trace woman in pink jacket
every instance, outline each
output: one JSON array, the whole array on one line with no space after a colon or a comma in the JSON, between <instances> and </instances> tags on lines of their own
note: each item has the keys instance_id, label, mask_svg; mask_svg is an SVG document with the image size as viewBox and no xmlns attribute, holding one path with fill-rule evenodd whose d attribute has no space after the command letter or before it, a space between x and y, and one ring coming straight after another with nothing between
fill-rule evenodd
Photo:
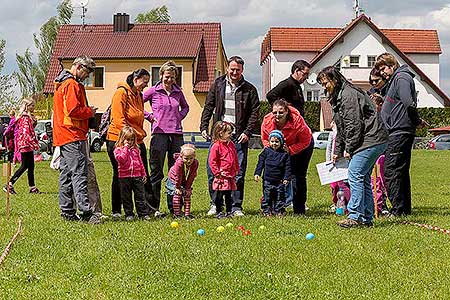
<instances>
[{"instance_id":1,"label":"woman in pink jacket","mask_svg":"<svg viewBox=\"0 0 450 300\"><path fill-rule=\"evenodd\" d=\"M181 215L181 208L184 204L184 214L186 219L192 219L193 217L190 213L192 189L193 182L197 175L198 165L198 160L195 158L196 154L195 146L191 144L186 144L181 147L181 152L174 155L175 163L170 169L166 183L166 188L167 194L173 197L173 203L174 217L179 218Z\"/></svg>"},{"instance_id":2,"label":"woman in pink jacket","mask_svg":"<svg viewBox=\"0 0 450 300\"><path fill-rule=\"evenodd\" d=\"M145 200L145 189L144 185L147 179L147 177L140 153L140 150L137 144L137 139L136 134L133 128L127 125L123 127L120 133L114 149L114 156L118 164L118 173L121 199L125 213L125 217L127 221L132 221L134 217L132 197L132 193L134 193L134 199L138 216L144 219L149 219L149 208Z\"/></svg>"},{"instance_id":3,"label":"woman in pink jacket","mask_svg":"<svg viewBox=\"0 0 450 300\"><path fill-rule=\"evenodd\" d=\"M234 144L231 140L231 136L233 131L233 127L231 123L220 121L214 125L212 138L214 143L211 147L209 158L209 164L214 177L212 188L213 190L213 199L215 203L217 212L216 213L216 218L230 217L233 203L232 196L232 191L237 190L235 177L239 171L239 168L237 152ZM226 210L226 214L222 214L223 198L225 198Z\"/></svg>"}]
</instances>

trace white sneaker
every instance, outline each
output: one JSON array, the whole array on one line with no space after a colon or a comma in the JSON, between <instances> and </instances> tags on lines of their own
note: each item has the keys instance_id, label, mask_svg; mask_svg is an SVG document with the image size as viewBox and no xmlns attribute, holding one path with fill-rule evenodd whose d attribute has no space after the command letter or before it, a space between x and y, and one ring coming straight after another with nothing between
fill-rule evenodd
<instances>
[{"instance_id":1,"label":"white sneaker","mask_svg":"<svg viewBox=\"0 0 450 300\"><path fill-rule=\"evenodd\" d=\"M237 210L233 212L233 216L236 217L243 217L244 215L244 214L241 210Z\"/></svg>"},{"instance_id":2,"label":"white sneaker","mask_svg":"<svg viewBox=\"0 0 450 300\"><path fill-rule=\"evenodd\" d=\"M336 205L334 204L332 204L329 208L328 212L333 213L337 212L336 211Z\"/></svg>"},{"instance_id":3,"label":"white sneaker","mask_svg":"<svg viewBox=\"0 0 450 300\"><path fill-rule=\"evenodd\" d=\"M134 220L134 216L126 216L125 220L129 222Z\"/></svg>"},{"instance_id":4,"label":"white sneaker","mask_svg":"<svg viewBox=\"0 0 450 300\"><path fill-rule=\"evenodd\" d=\"M207 216L211 216L216 215L217 211L217 210L215 205L211 205L211 206L208 212L207 211Z\"/></svg>"},{"instance_id":5,"label":"white sneaker","mask_svg":"<svg viewBox=\"0 0 450 300\"><path fill-rule=\"evenodd\" d=\"M116 220L121 219L122 215L121 217L121 213L113 213L111 216L113 220Z\"/></svg>"},{"instance_id":6,"label":"white sneaker","mask_svg":"<svg viewBox=\"0 0 450 300\"><path fill-rule=\"evenodd\" d=\"M310 209L305 203L305 211L311 210Z\"/></svg>"},{"instance_id":7,"label":"white sneaker","mask_svg":"<svg viewBox=\"0 0 450 300\"><path fill-rule=\"evenodd\" d=\"M164 218L166 215L167 214L160 212L158 209L156 212L155 210L154 216L157 218Z\"/></svg>"}]
</instances>

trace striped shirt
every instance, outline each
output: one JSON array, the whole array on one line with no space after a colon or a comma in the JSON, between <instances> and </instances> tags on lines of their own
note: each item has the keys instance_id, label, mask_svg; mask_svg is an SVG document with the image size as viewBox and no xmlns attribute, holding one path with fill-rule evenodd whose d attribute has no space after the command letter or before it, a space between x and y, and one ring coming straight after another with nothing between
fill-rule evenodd
<instances>
[{"instance_id":1,"label":"striped shirt","mask_svg":"<svg viewBox=\"0 0 450 300\"><path fill-rule=\"evenodd\" d=\"M235 99L235 92L237 88L237 86L235 85L227 78L226 82L225 95L224 101L225 111L223 118L223 121L229 122L233 124L235 124L236 120Z\"/></svg>"}]
</instances>

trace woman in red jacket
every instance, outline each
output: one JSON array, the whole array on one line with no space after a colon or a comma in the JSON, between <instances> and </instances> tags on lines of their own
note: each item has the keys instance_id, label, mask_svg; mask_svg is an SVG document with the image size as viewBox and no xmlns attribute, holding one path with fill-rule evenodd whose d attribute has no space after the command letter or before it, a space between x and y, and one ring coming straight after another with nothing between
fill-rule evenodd
<instances>
[{"instance_id":1,"label":"woman in red jacket","mask_svg":"<svg viewBox=\"0 0 450 300\"><path fill-rule=\"evenodd\" d=\"M272 112L267 114L264 118L261 128L261 135L263 143L265 147L269 147L269 133L273 130L278 129L284 134L286 151L290 154L291 162L291 169L295 179L293 205L294 214L302 215L305 214L305 207L307 192L306 176L309 163L312 155L314 143L312 136L311 130L306 123L298 111L283 100L279 99L274 102L272 108Z\"/></svg>"}]
</instances>

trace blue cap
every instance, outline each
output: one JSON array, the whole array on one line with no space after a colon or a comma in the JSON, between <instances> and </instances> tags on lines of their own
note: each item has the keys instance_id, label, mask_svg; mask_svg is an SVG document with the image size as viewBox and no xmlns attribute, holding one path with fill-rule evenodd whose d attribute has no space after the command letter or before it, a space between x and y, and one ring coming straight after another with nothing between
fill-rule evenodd
<instances>
[{"instance_id":1,"label":"blue cap","mask_svg":"<svg viewBox=\"0 0 450 300\"><path fill-rule=\"evenodd\" d=\"M283 133L279 130L272 130L269 134L269 141L272 137L276 137L280 142L282 146L284 143L284 138Z\"/></svg>"}]
</instances>

